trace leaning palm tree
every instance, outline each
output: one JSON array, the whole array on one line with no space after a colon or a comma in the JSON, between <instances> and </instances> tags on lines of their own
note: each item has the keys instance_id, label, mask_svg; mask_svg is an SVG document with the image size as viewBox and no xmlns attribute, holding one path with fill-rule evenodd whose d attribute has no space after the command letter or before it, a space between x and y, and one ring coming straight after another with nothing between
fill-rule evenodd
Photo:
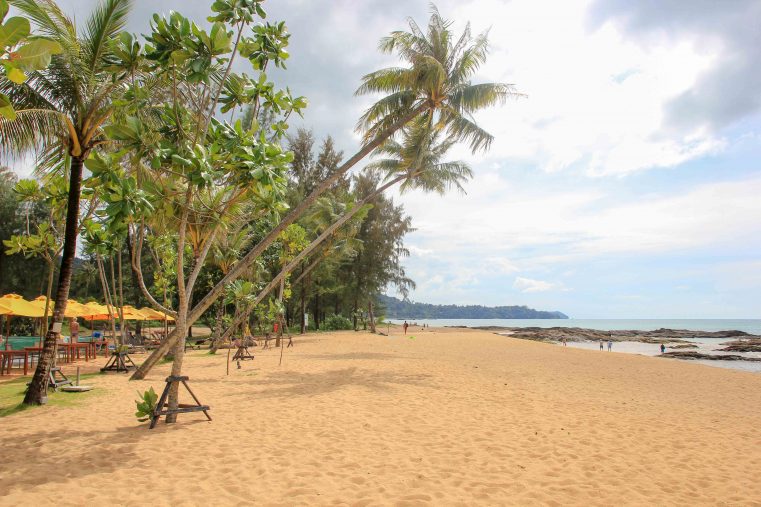
<instances>
[{"instance_id":1,"label":"leaning palm tree","mask_svg":"<svg viewBox=\"0 0 761 507\"><path fill-rule=\"evenodd\" d=\"M18 85L8 82L0 83L0 92L8 96L17 112L16 120L0 120L0 157L17 157L32 151L36 152L39 169L68 171L69 187L62 257L53 315L53 325L47 335L37 369L24 400L25 404L41 404L45 401L49 372L54 358L57 339L67 302L76 251L83 164L90 152L106 141L102 128L112 114L114 96L120 92L129 72L114 72L113 44L125 24L132 0L104 0L94 10L80 33L75 23L51 0L12 0L11 4L32 20L38 33L55 41L62 47L62 53L53 56L48 69L32 72L25 83Z\"/></svg>"},{"instance_id":2,"label":"leaning palm tree","mask_svg":"<svg viewBox=\"0 0 761 507\"><path fill-rule=\"evenodd\" d=\"M383 69L364 76L356 94L385 94L358 121L357 130L364 134L361 149L343 163L296 206L267 234L189 311L186 325L191 325L225 292L227 285L247 271L287 227L304 215L317 199L331 188L358 163L417 117L422 116L430 127L444 132L449 139L468 143L473 152L487 149L494 138L477 125L472 116L477 111L503 103L509 98L520 96L511 84L495 83L472 84L471 79L488 56L488 39L486 33L473 37L469 25L458 38L452 30L451 23L443 19L433 5L426 33L413 20L409 20L410 32L398 31L381 40L379 47L385 53L397 53L406 66ZM144 361L131 378L141 380L185 332L178 329Z\"/></svg>"}]
</instances>

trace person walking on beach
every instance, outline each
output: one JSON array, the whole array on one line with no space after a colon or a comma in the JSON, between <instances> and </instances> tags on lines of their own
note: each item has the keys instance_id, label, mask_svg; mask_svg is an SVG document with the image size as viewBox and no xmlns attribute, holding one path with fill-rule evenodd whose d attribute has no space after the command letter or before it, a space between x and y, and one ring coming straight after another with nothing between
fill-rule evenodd
<instances>
[{"instance_id":1,"label":"person walking on beach","mask_svg":"<svg viewBox=\"0 0 761 507\"><path fill-rule=\"evenodd\" d=\"M612 344L613 344L612 340L608 340L607 347L608 351L610 352L612 349Z\"/></svg>"},{"instance_id":2,"label":"person walking on beach","mask_svg":"<svg viewBox=\"0 0 761 507\"><path fill-rule=\"evenodd\" d=\"M404 334L406 335L409 325L405 319L403 326Z\"/></svg>"},{"instance_id":3,"label":"person walking on beach","mask_svg":"<svg viewBox=\"0 0 761 507\"><path fill-rule=\"evenodd\" d=\"M562 339L563 346L567 346L567 339L568 338L564 337Z\"/></svg>"},{"instance_id":4,"label":"person walking on beach","mask_svg":"<svg viewBox=\"0 0 761 507\"><path fill-rule=\"evenodd\" d=\"M664 354L666 349L665 345L662 342L660 345L661 354Z\"/></svg>"},{"instance_id":5,"label":"person walking on beach","mask_svg":"<svg viewBox=\"0 0 761 507\"><path fill-rule=\"evenodd\" d=\"M599 350L602 351L604 350L604 343L602 339L601 339L599 343Z\"/></svg>"}]
</instances>

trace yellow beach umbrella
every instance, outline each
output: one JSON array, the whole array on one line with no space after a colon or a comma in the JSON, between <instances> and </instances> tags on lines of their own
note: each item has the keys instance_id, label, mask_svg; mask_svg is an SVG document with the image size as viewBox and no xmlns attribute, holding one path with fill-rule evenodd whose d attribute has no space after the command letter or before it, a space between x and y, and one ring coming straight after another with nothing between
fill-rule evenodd
<instances>
[{"instance_id":1,"label":"yellow beach umbrella","mask_svg":"<svg viewBox=\"0 0 761 507\"><path fill-rule=\"evenodd\" d=\"M74 300L68 299L66 309L64 315L65 318L79 317L83 316L83 305ZM44 317L44 313L46 304L46 296L40 296L30 302L42 310ZM48 316L52 316L55 301L51 299L48 306Z\"/></svg>"},{"instance_id":2,"label":"yellow beach umbrella","mask_svg":"<svg viewBox=\"0 0 761 507\"><path fill-rule=\"evenodd\" d=\"M88 319L89 320L95 316L106 315L105 319L108 319L108 307L95 302L91 302L82 305L81 312L80 316Z\"/></svg>"},{"instance_id":3,"label":"yellow beach umbrella","mask_svg":"<svg viewBox=\"0 0 761 507\"><path fill-rule=\"evenodd\" d=\"M84 317L88 312L84 304L78 302L70 299L67 303L67 308L65 314L66 317Z\"/></svg>"},{"instance_id":4,"label":"yellow beach umbrella","mask_svg":"<svg viewBox=\"0 0 761 507\"><path fill-rule=\"evenodd\" d=\"M162 312L160 312L148 307L145 307L139 310L146 318L146 320L157 320L161 321L165 320L169 320L173 321L174 319L170 316Z\"/></svg>"},{"instance_id":5,"label":"yellow beach umbrella","mask_svg":"<svg viewBox=\"0 0 761 507\"><path fill-rule=\"evenodd\" d=\"M122 310L123 312L123 318L126 320L148 320L146 316L139 310L129 305L125 305Z\"/></svg>"},{"instance_id":6,"label":"yellow beach umbrella","mask_svg":"<svg viewBox=\"0 0 761 507\"><path fill-rule=\"evenodd\" d=\"M123 316L125 320L148 320L147 317L138 310L126 304L123 309ZM106 320L110 319L107 307L100 308L100 313L93 313L87 316L87 320ZM117 308L112 308L114 319L119 319L119 313Z\"/></svg>"},{"instance_id":7,"label":"yellow beach umbrella","mask_svg":"<svg viewBox=\"0 0 761 507\"><path fill-rule=\"evenodd\" d=\"M12 313L12 310L2 302L0 300L0 315L8 315Z\"/></svg>"},{"instance_id":8,"label":"yellow beach umbrella","mask_svg":"<svg viewBox=\"0 0 761 507\"><path fill-rule=\"evenodd\" d=\"M0 297L0 303L9 311L6 315L16 316L31 317L39 318L44 316L44 308L40 309L37 305L25 300L21 296L14 294L7 294L7 295Z\"/></svg>"}]
</instances>

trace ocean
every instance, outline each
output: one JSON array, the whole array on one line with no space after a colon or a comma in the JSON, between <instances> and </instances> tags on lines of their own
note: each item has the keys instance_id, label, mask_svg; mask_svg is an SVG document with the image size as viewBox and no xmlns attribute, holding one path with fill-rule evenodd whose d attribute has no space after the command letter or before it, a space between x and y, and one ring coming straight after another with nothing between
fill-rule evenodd
<instances>
[{"instance_id":1,"label":"ocean","mask_svg":"<svg viewBox=\"0 0 761 507\"><path fill-rule=\"evenodd\" d=\"M699 331L714 331L737 330L761 335L761 319L407 319L408 323L426 324L437 327L452 326L478 327L485 326L514 327L575 327L599 330L639 330L650 331L662 328L675 329L683 329ZM403 323L405 319L387 319L392 323L399 324Z\"/></svg>"}]
</instances>

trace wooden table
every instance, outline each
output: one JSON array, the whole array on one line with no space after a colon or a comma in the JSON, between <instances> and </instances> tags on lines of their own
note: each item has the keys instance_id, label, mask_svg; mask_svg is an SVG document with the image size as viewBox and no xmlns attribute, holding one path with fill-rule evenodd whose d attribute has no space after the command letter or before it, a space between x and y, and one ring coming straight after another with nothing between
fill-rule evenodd
<instances>
[{"instance_id":1,"label":"wooden table","mask_svg":"<svg viewBox=\"0 0 761 507\"><path fill-rule=\"evenodd\" d=\"M90 358L90 345L87 343L59 343L58 345L59 349L66 350L67 362L72 362L81 358L80 351L84 351L84 358L87 362Z\"/></svg>"},{"instance_id":2,"label":"wooden table","mask_svg":"<svg viewBox=\"0 0 761 507\"><path fill-rule=\"evenodd\" d=\"M0 350L0 355L2 358L0 361L0 375L3 375L4 368L9 375L14 359L21 357L24 359L23 368L24 375L27 375L29 363L29 352L26 350ZM7 363L7 369L5 367Z\"/></svg>"}]
</instances>

